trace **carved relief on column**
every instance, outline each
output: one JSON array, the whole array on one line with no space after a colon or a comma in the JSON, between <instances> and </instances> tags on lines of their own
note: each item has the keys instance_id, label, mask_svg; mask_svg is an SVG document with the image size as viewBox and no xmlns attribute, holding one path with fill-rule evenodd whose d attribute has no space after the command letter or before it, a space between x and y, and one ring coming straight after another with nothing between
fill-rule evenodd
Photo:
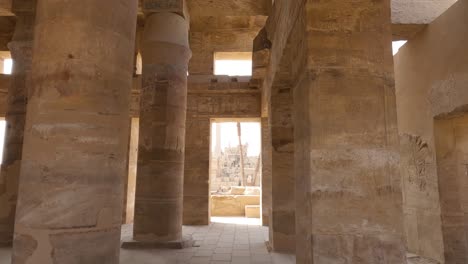
<instances>
[{"instance_id":1,"label":"carved relief on column","mask_svg":"<svg viewBox=\"0 0 468 264\"><path fill-rule=\"evenodd\" d=\"M182 247L184 243L182 235L183 188L184 178L185 130L187 103L187 79L188 63L191 56L188 35L188 21L183 17L174 13L156 12L147 15L145 28L142 38L142 54L143 66L140 117L140 126L137 180L136 190L134 236L136 243L160 243L160 246L167 246L173 242L177 243L176 247ZM123 247L133 247L135 243L124 243Z\"/></svg>"}]
</instances>

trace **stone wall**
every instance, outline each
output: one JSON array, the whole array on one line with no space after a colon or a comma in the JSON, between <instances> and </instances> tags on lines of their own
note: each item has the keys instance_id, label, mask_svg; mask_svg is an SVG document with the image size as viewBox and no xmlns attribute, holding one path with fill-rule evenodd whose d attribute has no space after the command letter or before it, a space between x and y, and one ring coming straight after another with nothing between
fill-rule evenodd
<instances>
[{"instance_id":1,"label":"stone wall","mask_svg":"<svg viewBox=\"0 0 468 264\"><path fill-rule=\"evenodd\" d=\"M209 224L209 168L211 118L260 118L260 94L258 90L251 89L248 80L243 82L232 82L231 79L224 79L213 76L207 76L205 77L189 77L189 87L186 132L185 167L184 190L184 224L189 225L205 225Z\"/></svg>"},{"instance_id":2,"label":"stone wall","mask_svg":"<svg viewBox=\"0 0 468 264\"><path fill-rule=\"evenodd\" d=\"M383 262L394 263L403 263L405 258L402 224L400 178L398 171L398 141L391 47L390 1L359 1L359 6L353 1L298 1L304 3L294 17L294 9L280 8L285 19L294 19L289 32L278 25L275 34L284 34L292 48L292 73L294 100L294 127L296 199L296 263L334 263L359 261L365 263ZM282 56L287 45L280 40L279 44L274 40L271 61L279 66L282 57L276 58L276 49L283 44Z\"/></svg>"},{"instance_id":3,"label":"stone wall","mask_svg":"<svg viewBox=\"0 0 468 264\"><path fill-rule=\"evenodd\" d=\"M467 244L460 239L457 246L453 245L459 234L466 232L463 228L455 230L456 220L450 208L453 204L453 194L458 193L457 184L450 186L450 178L442 178L437 172L437 165L439 161L436 157L437 149L435 145L434 120L447 119L464 112L468 109L468 58L465 53L468 45L468 19L466 15L468 11L468 1L458 1L455 5L400 49L395 58L395 71L397 92L398 120L402 154L401 159L402 163L401 170L403 179L405 223L408 247L410 251L440 261L444 261L444 239L446 263L454 263L454 258L461 261L455 263L466 263ZM460 260L460 254L465 255L465 260ZM463 253L460 247L465 248Z\"/></svg>"},{"instance_id":4,"label":"stone wall","mask_svg":"<svg viewBox=\"0 0 468 264\"><path fill-rule=\"evenodd\" d=\"M190 61L189 69L190 75L198 74L203 75L213 75L214 52L252 52L253 40L265 23L266 17L262 16L235 16L233 17L207 17L199 18L195 21L192 21L190 35L190 43L193 55Z\"/></svg>"}]
</instances>

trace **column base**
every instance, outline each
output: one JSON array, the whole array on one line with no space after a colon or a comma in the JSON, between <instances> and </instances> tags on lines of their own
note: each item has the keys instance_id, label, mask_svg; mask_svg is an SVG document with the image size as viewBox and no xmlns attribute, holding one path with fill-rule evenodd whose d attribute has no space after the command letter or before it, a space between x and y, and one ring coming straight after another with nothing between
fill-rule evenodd
<instances>
[{"instance_id":1,"label":"column base","mask_svg":"<svg viewBox=\"0 0 468 264\"><path fill-rule=\"evenodd\" d=\"M186 248L193 247L194 243L194 241L191 236L185 236L181 239L183 240L170 241L168 242L150 241L123 240L121 244L121 248L126 249L182 249Z\"/></svg>"}]
</instances>

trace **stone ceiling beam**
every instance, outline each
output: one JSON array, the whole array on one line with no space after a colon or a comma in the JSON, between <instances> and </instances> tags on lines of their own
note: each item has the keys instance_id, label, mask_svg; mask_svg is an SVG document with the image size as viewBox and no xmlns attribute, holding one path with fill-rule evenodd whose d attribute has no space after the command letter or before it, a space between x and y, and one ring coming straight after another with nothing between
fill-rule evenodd
<instances>
[{"instance_id":1,"label":"stone ceiling beam","mask_svg":"<svg viewBox=\"0 0 468 264\"><path fill-rule=\"evenodd\" d=\"M271 9L271 0L239 0L235 1L229 0L187 0L187 4L192 16L237 16L241 15L245 16L268 15Z\"/></svg>"},{"instance_id":2,"label":"stone ceiling beam","mask_svg":"<svg viewBox=\"0 0 468 264\"><path fill-rule=\"evenodd\" d=\"M438 17L458 0L392 0L392 31L394 40L409 39Z\"/></svg>"},{"instance_id":3,"label":"stone ceiling beam","mask_svg":"<svg viewBox=\"0 0 468 264\"><path fill-rule=\"evenodd\" d=\"M11 16L13 15L12 10L12 0L0 0L0 16Z\"/></svg>"}]
</instances>

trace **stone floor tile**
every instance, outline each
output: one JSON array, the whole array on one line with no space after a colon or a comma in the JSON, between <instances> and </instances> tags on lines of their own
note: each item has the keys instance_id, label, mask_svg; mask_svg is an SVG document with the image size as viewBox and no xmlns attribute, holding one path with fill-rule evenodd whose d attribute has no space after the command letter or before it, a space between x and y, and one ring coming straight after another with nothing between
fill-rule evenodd
<instances>
[{"instance_id":1,"label":"stone floor tile","mask_svg":"<svg viewBox=\"0 0 468 264\"><path fill-rule=\"evenodd\" d=\"M212 256L212 260L215 261L231 261L232 257L232 255L230 254L216 254L216 253Z\"/></svg>"}]
</instances>

